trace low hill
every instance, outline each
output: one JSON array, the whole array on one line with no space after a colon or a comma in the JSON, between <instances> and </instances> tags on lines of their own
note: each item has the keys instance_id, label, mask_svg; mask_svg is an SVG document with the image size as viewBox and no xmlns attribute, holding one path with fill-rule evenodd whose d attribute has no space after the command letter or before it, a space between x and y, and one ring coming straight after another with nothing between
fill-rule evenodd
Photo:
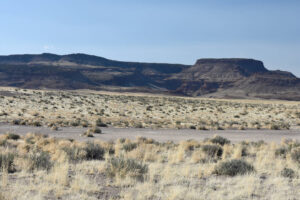
<instances>
[{"instance_id":1,"label":"low hill","mask_svg":"<svg viewBox=\"0 0 300 200\"><path fill-rule=\"evenodd\" d=\"M154 63L125 62L110 60L105 58L83 54L58 55L45 53L36 55L20 55L0 56L0 86L12 86L26 88L76 89L89 89L140 92L163 93L190 96L198 96L222 98L258 98L277 99L300 100L300 79L288 72L278 71L271 71L265 68L261 61L250 59L200 59L193 65Z\"/></svg>"}]
</instances>

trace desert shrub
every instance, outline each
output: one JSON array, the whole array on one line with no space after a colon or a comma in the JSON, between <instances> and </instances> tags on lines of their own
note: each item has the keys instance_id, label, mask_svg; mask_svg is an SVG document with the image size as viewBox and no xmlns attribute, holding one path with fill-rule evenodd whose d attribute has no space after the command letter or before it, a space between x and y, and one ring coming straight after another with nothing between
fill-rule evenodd
<instances>
[{"instance_id":1,"label":"desert shrub","mask_svg":"<svg viewBox=\"0 0 300 200\"><path fill-rule=\"evenodd\" d=\"M30 144L34 144L35 142L34 141L34 137L32 136L28 137L26 137L25 142L25 143Z\"/></svg>"},{"instance_id":2,"label":"desert shrub","mask_svg":"<svg viewBox=\"0 0 300 200\"><path fill-rule=\"evenodd\" d=\"M278 157L286 158L286 154L288 153L288 149L284 147L281 147L275 150L275 156Z\"/></svg>"},{"instance_id":3,"label":"desert shrub","mask_svg":"<svg viewBox=\"0 0 300 200\"><path fill-rule=\"evenodd\" d=\"M131 151L136 148L137 148L137 144L135 143L127 143L129 144L124 144L122 148L124 150L127 152Z\"/></svg>"},{"instance_id":4,"label":"desert shrub","mask_svg":"<svg viewBox=\"0 0 300 200\"><path fill-rule=\"evenodd\" d=\"M107 124L103 123L101 119L102 118L98 118L96 121L96 126L103 127L107 127Z\"/></svg>"},{"instance_id":5,"label":"desert shrub","mask_svg":"<svg viewBox=\"0 0 300 200\"><path fill-rule=\"evenodd\" d=\"M123 144L124 142L125 144L126 138L120 138L119 137L118 142Z\"/></svg>"},{"instance_id":6,"label":"desert shrub","mask_svg":"<svg viewBox=\"0 0 300 200\"><path fill-rule=\"evenodd\" d=\"M249 156L250 155L248 151L247 146L243 145L241 151L241 155L242 157Z\"/></svg>"},{"instance_id":7,"label":"desert shrub","mask_svg":"<svg viewBox=\"0 0 300 200\"><path fill-rule=\"evenodd\" d=\"M77 146L69 147L65 147L61 149L66 153L66 154L69 161L74 162L78 162L84 160L103 160L105 151L99 144L96 144L89 142L87 143L86 143L85 147L75 147Z\"/></svg>"},{"instance_id":8,"label":"desert shrub","mask_svg":"<svg viewBox=\"0 0 300 200\"><path fill-rule=\"evenodd\" d=\"M270 129L273 130L280 130L284 129L289 130L290 129L290 125L287 123L280 123L274 124L274 123L270 125Z\"/></svg>"},{"instance_id":9,"label":"desert shrub","mask_svg":"<svg viewBox=\"0 0 300 200\"><path fill-rule=\"evenodd\" d=\"M5 170L9 173L14 173L16 170L14 165L14 161L15 155L12 153L6 153L4 154L0 154L0 170Z\"/></svg>"},{"instance_id":10,"label":"desert shrub","mask_svg":"<svg viewBox=\"0 0 300 200\"><path fill-rule=\"evenodd\" d=\"M137 123L133 126L136 128L144 128L143 124L139 122L140 123Z\"/></svg>"},{"instance_id":11,"label":"desert shrub","mask_svg":"<svg viewBox=\"0 0 300 200\"><path fill-rule=\"evenodd\" d=\"M254 171L254 167L245 161L241 160L230 160L232 161L227 161L223 162L216 166L215 171L214 169L214 174L221 175L234 176L239 175L243 175Z\"/></svg>"},{"instance_id":12,"label":"desert shrub","mask_svg":"<svg viewBox=\"0 0 300 200\"><path fill-rule=\"evenodd\" d=\"M148 166L136 161L132 159L126 159L122 157L112 157L114 158L110 158L107 163L106 172L109 177L113 178L117 176L123 178L124 178L127 176L134 178L141 181L144 179L144 175L148 172Z\"/></svg>"},{"instance_id":13,"label":"desert shrub","mask_svg":"<svg viewBox=\"0 0 300 200\"><path fill-rule=\"evenodd\" d=\"M90 124L86 121L82 121L81 123L82 127L88 127L89 125Z\"/></svg>"},{"instance_id":14,"label":"desert shrub","mask_svg":"<svg viewBox=\"0 0 300 200\"><path fill-rule=\"evenodd\" d=\"M221 157L223 153L223 151L222 147L221 147L218 145L204 145L203 147L202 145L202 150L207 156L212 157L218 156L216 157Z\"/></svg>"},{"instance_id":15,"label":"desert shrub","mask_svg":"<svg viewBox=\"0 0 300 200\"><path fill-rule=\"evenodd\" d=\"M199 128L197 129L202 130L207 130L209 129L205 127L207 126L199 126Z\"/></svg>"},{"instance_id":16,"label":"desert shrub","mask_svg":"<svg viewBox=\"0 0 300 200\"><path fill-rule=\"evenodd\" d=\"M251 145L258 148L266 144L263 140L258 140L260 141L250 142Z\"/></svg>"},{"instance_id":17,"label":"desert shrub","mask_svg":"<svg viewBox=\"0 0 300 200\"><path fill-rule=\"evenodd\" d=\"M293 150L291 154L292 159L297 163L300 164L300 148L297 148Z\"/></svg>"},{"instance_id":18,"label":"desert shrub","mask_svg":"<svg viewBox=\"0 0 300 200\"><path fill-rule=\"evenodd\" d=\"M188 128L195 130L196 128L196 126L192 125Z\"/></svg>"},{"instance_id":19,"label":"desert shrub","mask_svg":"<svg viewBox=\"0 0 300 200\"><path fill-rule=\"evenodd\" d=\"M47 170L47 171L51 169L52 165L51 158L48 152L40 151L34 151L30 153L27 158L29 161L29 169L30 171L39 170Z\"/></svg>"},{"instance_id":20,"label":"desert shrub","mask_svg":"<svg viewBox=\"0 0 300 200\"><path fill-rule=\"evenodd\" d=\"M105 151L104 148L103 148L98 144L93 143L89 142L88 142L84 148L84 149L86 152L86 159L89 160L102 160L104 159L104 155Z\"/></svg>"},{"instance_id":21,"label":"desert shrub","mask_svg":"<svg viewBox=\"0 0 300 200\"><path fill-rule=\"evenodd\" d=\"M20 119L16 119L12 121L12 124L15 125L20 125L21 124L21 120Z\"/></svg>"},{"instance_id":22,"label":"desert shrub","mask_svg":"<svg viewBox=\"0 0 300 200\"><path fill-rule=\"evenodd\" d=\"M295 171L289 168L285 168L281 171L281 175L284 177L289 178L294 178L296 174Z\"/></svg>"},{"instance_id":23,"label":"desert shrub","mask_svg":"<svg viewBox=\"0 0 300 200\"><path fill-rule=\"evenodd\" d=\"M297 149L299 147L300 149L300 142L297 141L297 142L290 141L292 142L288 142L287 144L287 148L290 152L292 149Z\"/></svg>"},{"instance_id":24,"label":"desert shrub","mask_svg":"<svg viewBox=\"0 0 300 200\"><path fill-rule=\"evenodd\" d=\"M281 123L280 125L281 129L285 129L289 130L291 126L290 125L289 123Z\"/></svg>"},{"instance_id":25,"label":"desert shrub","mask_svg":"<svg viewBox=\"0 0 300 200\"><path fill-rule=\"evenodd\" d=\"M74 121L73 121L69 124L72 126L76 127L80 125L80 121L78 120Z\"/></svg>"},{"instance_id":26,"label":"desert shrub","mask_svg":"<svg viewBox=\"0 0 300 200\"><path fill-rule=\"evenodd\" d=\"M1 139L0 142L0 146L6 146L7 144L7 139Z\"/></svg>"},{"instance_id":27,"label":"desert shrub","mask_svg":"<svg viewBox=\"0 0 300 200\"><path fill-rule=\"evenodd\" d=\"M219 136L216 136L211 139L210 140L212 143L217 144L223 145L222 146L226 144L230 144L230 141L227 139L223 137Z\"/></svg>"},{"instance_id":28,"label":"desert shrub","mask_svg":"<svg viewBox=\"0 0 300 200\"><path fill-rule=\"evenodd\" d=\"M0 200L7 200L7 199L1 192L0 195Z\"/></svg>"},{"instance_id":29,"label":"desert shrub","mask_svg":"<svg viewBox=\"0 0 300 200\"><path fill-rule=\"evenodd\" d=\"M41 122L37 121L35 121L31 124L34 126L38 127L42 126Z\"/></svg>"},{"instance_id":30,"label":"desert shrub","mask_svg":"<svg viewBox=\"0 0 300 200\"><path fill-rule=\"evenodd\" d=\"M280 126L276 124L271 124L270 127L271 130L280 130Z\"/></svg>"},{"instance_id":31,"label":"desert shrub","mask_svg":"<svg viewBox=\"0 0 300 200\"><path fill-rule=\"evenodd\" d=\"M12 133L7 133L6 135L6 139L9 139L16 140L20 139L20 136L16 134Z\"/></svg>"},{"instance_id":32,"label":"desert shrub","mask_svg":"<svg viewBox=\"0 0 300 200\"><path fill-rule=\"evenodd\" d=\"M98 127L94 127L90 130L94 133L101 134L102 132L102 130Z\"/></svg>"},{"instance_id":33,"label":"desert shrub","mask_svg":"<svg viewBox=\"0 0 300 200\"><path fill-rule=\"evenodd\" d=\"M56 131L60 130L59 129L57 126L53 125L52 127L51 125L51 130Z\"/></svg>"},{"instance_id":34,"label":"desert shrub","mask_svg":"<svg viewBox=\"0 0 300 200\"><path fill-rule=\"evenodd\" d=\"M61 149L66 153L68 161L73 162L77 162L85 159L86 155L86 153L83 148L73 147L65 147Z\"/></svg>"},{"instance_id":35,"label":"desert shrub","mask_svg":"<svg viewBox=\"0 0 300 200\"><path fill-rule=\"evenodd\" d=\"M137 143L140 144L154 144L158 145L158 142L151 138L139 137L137 139Z\"/></svg>"},{"instance_id":36,"label":"desert shrub","mask_svg":"<svg viewBox=\"0 0 300 200\"><path fill-rule=\"evenodd\" d=\"M94 137L93 132L89 129L83 133L82 136L89 137Z\"/></svg>"}]
</instances>

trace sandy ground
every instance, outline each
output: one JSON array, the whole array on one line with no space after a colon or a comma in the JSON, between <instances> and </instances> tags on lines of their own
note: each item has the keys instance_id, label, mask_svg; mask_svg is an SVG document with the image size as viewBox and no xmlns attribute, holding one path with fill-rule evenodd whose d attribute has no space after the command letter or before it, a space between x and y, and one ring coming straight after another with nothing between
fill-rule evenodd
<instances>
[{"instance_id":1,"label":"sandy ground","mask_svg":"<svg viewBox=\"0 0 300 200\"><path fill-rule=\"evenodd\" d=\"M206 138L210 138L217 134L226 138L230 140L234 143L242 141L256 141L263 140L266 142L271 142L280 143L284 139L295 139L300 141L300 130L242 130L227 130L209 131L205 131L186 129L176 130L178 129L154 129L132 128L102 128L103 134L94 134L95 137L91 138L80 136L87 128L77 128L71 127L61 128L57 131L54 131L49 128L45 127L17 126L12 125L8 124L0 124L0 134L11 132L22 135L29 133L39 133L46 134L52 137L61 138L68 138L82 141L98 139L106 141L115 140L119 138L124 138L135 139L139 136L150 138L160 142L171 141L177 142L192 139L200 141Z\"/></svg>"}]
</instances>

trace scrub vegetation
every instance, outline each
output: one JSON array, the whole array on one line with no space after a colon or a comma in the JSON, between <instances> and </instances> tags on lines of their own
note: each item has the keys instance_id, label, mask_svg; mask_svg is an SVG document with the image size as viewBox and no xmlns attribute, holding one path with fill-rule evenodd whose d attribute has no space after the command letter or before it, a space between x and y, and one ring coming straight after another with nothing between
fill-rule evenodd
<instances>
[{"instance_id":1,"label":"scrub vegetation","mask_svg":"<svg viewBox=\"0 0 300 200\"><path fill-rule=\"evenodd\" d=\"M8 134L0 135L0 165L1 169L0 178L1 199L126 199L130 200L137 199L221 199L297 199L300 194L300 143L296 141L284 140L280 144L259 142L243 142L235 144L219 136L200 142L190 140L177 143L168 142L160 143L150 139L140 137L133 141L121 138L114 142L104 142L95 140L91 142L81 142L65 139L56 139L40 134L29 133L25 136L13 137Z\"/></svg>"},{"instance_id":2,"label":"scrub vegetation","mask_svg":"<svg viewBox=\"0 0 300 200\"><path fill-rule=\"evenodd\" d=\"M33 90L10 88L0 88L0 122L5 122L17 125L46 126L50 127L54 130L67 126L78 127L90 127L89 132L85 134L90 137L94 133L101 133L97 127L104 127L108 126L119 127L152 128L170 128L187 129L210 130L232 130L237 129L241 130L254 129L270 129L275 130L298 129L300 124L300 102L284 101L250 100L228 100L178 97L170 96L152 96L144 94L129 94L97 92L84 90L78 91Z\"/></svg>"}]
</instances>

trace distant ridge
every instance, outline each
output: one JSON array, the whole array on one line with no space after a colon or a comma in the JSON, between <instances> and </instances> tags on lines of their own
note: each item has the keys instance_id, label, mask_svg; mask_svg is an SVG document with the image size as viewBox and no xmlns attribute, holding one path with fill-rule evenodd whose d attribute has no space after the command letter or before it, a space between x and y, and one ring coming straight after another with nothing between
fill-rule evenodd
<instances>
[{"instance_id":1,"label":"distant ridge","mask_svg":"<svg viewBox=\"0 0 300 200\"><path fill-rule=\"evenodd\" d=\"M12 86L24 88L32 88L37 89L41 88L62 89L85 89L158 93L171 94L189 96L198 96L220 98L251 98L274 99L300 100L300 79L289 72L279 71L271 71L265 68L262 62L257 60L240 58L204 59L198 59L194 65L155 63L125 62L112 60L101 57L84 54L79 54L59 55L47 53L41 54L32 54L0 56L0 86Z\"/></svg>"}]
</instances>

